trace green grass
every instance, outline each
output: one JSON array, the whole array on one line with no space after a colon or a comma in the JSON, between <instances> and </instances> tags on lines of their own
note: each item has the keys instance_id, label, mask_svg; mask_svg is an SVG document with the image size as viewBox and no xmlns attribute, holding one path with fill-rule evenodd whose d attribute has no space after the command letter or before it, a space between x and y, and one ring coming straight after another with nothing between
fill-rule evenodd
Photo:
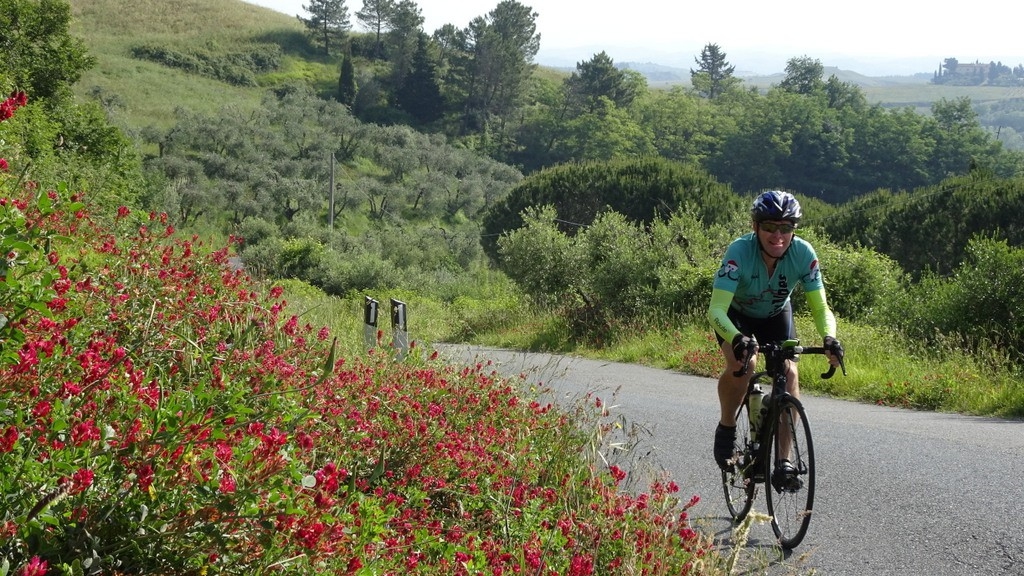
<instances>
[{"instance_id":1,"label":"green grass","mask_svg":"<svg viewBox=\"0 0 1024 576\"><path fill-rule=\"evenodd\" d=\"M107 97L114 96L123 106L114 110L120 124L130 129L154 126L166 129L175 123L174 112L179 107L201 113L214 113L229 105L245 109L257 108L268 86L297 81L318 85L334 79L338 71L335 63L323 61L311 51L302 23L293 17L237 0L186 0L174 3L145 0L126 4L112 0L72 0L72 34L84 40L90 55L97 59L97 65L85 73L75 87L76 95L83 99L91 98L98 90ZM238 87L131 57L131 47L143 43L165 46L179 50L204 49L227 52L257 43L281 45L284 55L281 68L258 79L261 85L257 87Z\"/></svg>"},{"instance_id":2,"label":"green grass","mask_svg":"<svg viewBox=\"0 0 1024 576\"><path fill-rule=\"evenodd\" d=\"M907 83L872 87L861 87L868 101L872 103L881 103L889 105L926 105L943 99L952 100L963 97L968 97L975 104L993 101L1007 100L1024 96L1024 90L1018 87L962 86L938 85L929 83L919 84L911 84Z\"/></svg>"}]
</instances>

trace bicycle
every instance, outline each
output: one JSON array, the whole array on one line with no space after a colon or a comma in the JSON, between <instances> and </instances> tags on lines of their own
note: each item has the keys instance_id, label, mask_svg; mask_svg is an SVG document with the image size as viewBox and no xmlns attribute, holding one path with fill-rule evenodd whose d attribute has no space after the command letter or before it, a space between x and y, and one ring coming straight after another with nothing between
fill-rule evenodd
<instances>
[{"instance_id":1,"label":"bicycle","mask_svg":"<svg viewBox=\"0 0 1024 576\"><path fill-rule=\"evenodd\" d=\"M759 484L765 484L766 501L773 531L784 550L798 546L807 532L813 509L815 482L815 462L811 433L803 404L789 393L786 375L786 360L792 360L803 354L824 354L829 350L823 347L802 347L797 339L780 342L770 342L760 346L760 354L764 359L765 370L752 375L748 382L747 392L736 415L737 433L732 469L722 471L722 482L728 508L735 522L741 522L751 509ZM787 459L795 470L795 475L776 474L777 463ZM741 376L747 372L751 352L759 349L755 339L749 345L747 361L734 375ZM824 379L832 378L837 368L830 365L829 370L820 376ZM845 365L840 357L840 365L845 376Z\"/></svg>"}]
</instances>

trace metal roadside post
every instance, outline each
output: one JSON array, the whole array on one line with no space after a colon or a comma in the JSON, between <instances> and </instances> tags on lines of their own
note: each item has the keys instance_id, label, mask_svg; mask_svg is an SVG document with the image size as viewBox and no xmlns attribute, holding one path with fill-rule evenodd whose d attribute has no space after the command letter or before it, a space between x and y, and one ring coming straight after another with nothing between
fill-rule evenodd
<instances>
[{"instance_id":1,"label":"metal roadside post","mask_svg":"<svg viewBox=\"0 0 1024 576\"><path fill-rule=\"evenodd\" d=\"M366 295L364 305L364 338L366 346L368 350L374 348L377 344L377 330L379 307L379 302Z\"/></svg>"},{"instance_id":2,"label":"metal roadside post","mask_svg":"<svg viewBox=\"0 0 1024 576\"><path fill-rule=\"evenodd\" d=\"M407 312L406 305L404 302L391 298L391 315L393 331L393 337L392 346L397 352L397 358L402 361L408 352L409 344L407 322Z\"/></svg>"}]
</instances>

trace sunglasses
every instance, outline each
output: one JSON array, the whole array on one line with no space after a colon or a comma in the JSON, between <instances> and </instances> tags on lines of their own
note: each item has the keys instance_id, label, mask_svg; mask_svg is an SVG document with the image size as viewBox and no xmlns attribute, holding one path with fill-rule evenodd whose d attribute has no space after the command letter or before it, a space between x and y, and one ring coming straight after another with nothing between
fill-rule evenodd
<instances>
[{"instance_id":1,"label":"sunglasses","mask_svg":"<svg viewBox=\"0 0 1024 576\"><path fill-rule=\"evenodd\" d=\"M792 224L781 224L770 222L763 222L758 225L760 229L768 233L780 232L784 234L794 233L796 226Z\"/></svg>"}]
</instances>

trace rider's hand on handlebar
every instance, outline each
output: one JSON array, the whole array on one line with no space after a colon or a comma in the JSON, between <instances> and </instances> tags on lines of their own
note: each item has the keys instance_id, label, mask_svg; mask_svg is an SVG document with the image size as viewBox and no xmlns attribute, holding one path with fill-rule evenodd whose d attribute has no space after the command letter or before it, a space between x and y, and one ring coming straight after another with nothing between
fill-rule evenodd
<instances>
[{"instance_id":1,"label":"rider's hand on handlebar","mask_svg":"<svg viewBox=\"0 0 1024 576\"><path fill-rule=\"evenodd\" d=\"M844 357L844 350L840 342L832 336L826 336L824 338L823 347L827 350L827 355L831 365L838 366L842 361Z\"/></svg>"},{"instance_id":2,"label":"rider's hand on handlebar","mask_svg":"<svg viewBox=\"0 0 1024 576\"><path fill-rule=\"evenodd\" d=\"M738 363L742 365L746 362L748 355L755 349L753 340L749 337L741 333L736 335L733 339L732 344L734 355Z\"/></svg>"}]
</instances>

